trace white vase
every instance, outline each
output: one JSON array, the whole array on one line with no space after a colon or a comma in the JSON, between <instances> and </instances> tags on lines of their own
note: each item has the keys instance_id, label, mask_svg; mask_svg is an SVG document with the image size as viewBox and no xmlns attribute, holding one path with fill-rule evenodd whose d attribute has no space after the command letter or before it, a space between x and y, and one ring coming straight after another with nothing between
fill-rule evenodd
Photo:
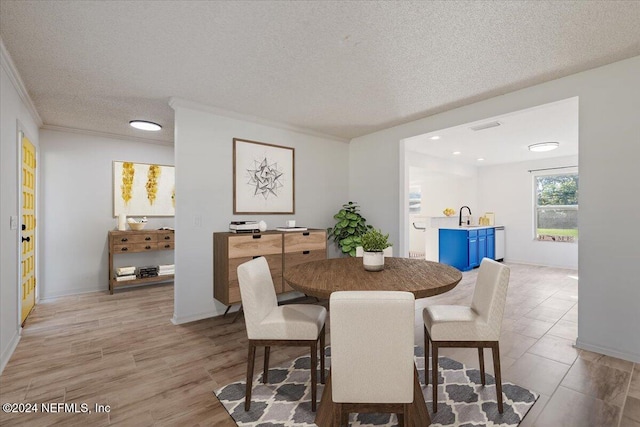
<instances>
[{"instance_id":1,"label":"white vase","mask_svg":"<svg viewBox=\"0 0 640 427\"><path fill-rule=\"evenodd\" d=\"M383 252L369 252L365 251L363 254L363 263L365 270L370 271L380 271L384 269L384 256Z\"/></svg>"}]
</instances>

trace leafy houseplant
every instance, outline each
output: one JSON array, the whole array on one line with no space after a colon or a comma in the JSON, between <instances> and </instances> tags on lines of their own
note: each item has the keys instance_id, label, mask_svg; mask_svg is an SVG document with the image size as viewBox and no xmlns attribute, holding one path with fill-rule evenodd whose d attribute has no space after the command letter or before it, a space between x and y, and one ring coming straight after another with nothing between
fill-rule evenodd
<instances>
[{"instance_id":1,"label":"leafy houseplant","mask_svg":"<svg viewBox=\"0 0 640 427\"><path fill-rule=\"evenodd\" d=\"M391 246L388 240L389 234L384 235L380 230L372 229L363 234L361 238L364 253L363 254L363 265L366 271L380 271L384 269L384 249Z\"/></svg>"},{"instance_id":2,"label":"leafy houseplant","mask_svg":"<svg viewBox=\"0 0 640 427\"><path fill-rule=\"evenodd\" d=\"M389 234L384 235L380 230L372 229L363 234L361 238L362 247L365 252L381 252L385 249L392 245L388 242Z\"/></svg>"},{"instance_id":3,"label":"leafy houseplant","mask_svg":"<svg viewBox=\"0 0 640 427\"><path fill-rule=\"evenodd\" d=\"M351 256L356 256L356 247L361 246L361 236L368 231L372 229L372 226L366 224L366 220L359 212L359 207L357 203L349 201L348 203L343 205L339 212L333 217L337 221L335 226L327 229L327 234L329 239L333 239L340 247L343 253L348 254Z\"/></svg>"}]
</instances>

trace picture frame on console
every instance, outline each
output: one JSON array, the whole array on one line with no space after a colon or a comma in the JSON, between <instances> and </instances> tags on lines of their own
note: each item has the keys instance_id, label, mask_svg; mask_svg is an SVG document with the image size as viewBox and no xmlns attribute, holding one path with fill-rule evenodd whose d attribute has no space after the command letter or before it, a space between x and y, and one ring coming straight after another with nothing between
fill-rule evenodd
<instances>
[{"instance_id":1,"label":"picture frame on console","mask_svg":"<svg viewBox=\"0 0 640 427\"><path fill-rule=\"evenodd\" d=\"M295 214L295 148L242 139L233 138L233 214Z\"/></svg>"}]
</instances>

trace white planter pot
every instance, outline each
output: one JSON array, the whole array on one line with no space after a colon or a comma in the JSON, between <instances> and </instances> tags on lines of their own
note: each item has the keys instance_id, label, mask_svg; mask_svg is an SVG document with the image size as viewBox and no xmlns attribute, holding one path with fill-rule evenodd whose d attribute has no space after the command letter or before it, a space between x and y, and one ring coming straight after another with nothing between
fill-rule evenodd
<instances>
[{"instance_id":1,"label":"white planter pot","mask_svg":"<svg viewBox=\"0 0 640 427\"><path fill-rule=\"evenodd\" d=\"M365 251L363 254L363 263L365 270L370 271L380 271L384 269L384 256L383 252L369 252Z\"/></svg>"}]
</instances>

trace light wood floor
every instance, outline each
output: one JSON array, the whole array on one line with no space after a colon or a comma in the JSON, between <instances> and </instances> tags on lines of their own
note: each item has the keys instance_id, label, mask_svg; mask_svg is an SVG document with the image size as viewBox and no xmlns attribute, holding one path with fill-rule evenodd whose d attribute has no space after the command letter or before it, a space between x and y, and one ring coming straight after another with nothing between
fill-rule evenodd
<instances>
[{"instance_id":1,"label":"light wood floor","mask_svg":"<svg viewBox=\"0 0 640 427\"><path fill-rule=\"evenodd\" d=\"M0 402L69 402L110 405L111 413L71 414L0 414L1 426L22 425L37 426L60 425L128 425L231 426L235 425L213 394L214 389L244 377L246 366L246 340L243 319L231 324L232 317L214 318L177 326L170 322L173 312L173 286L162 285L119 291L114 296L104 292L61 298L40 303L28 320L19 345L0 378ZM574 271L512 264L510 288L500 344L504 379L538 391L542 395L521 426L640 426L640 374L637 364L574 349L577 326L577 282ZM418 301L416 311L416 343L422 344L421 307L435 303L466 303L470 301L477 272L468 272L456 289L442 296ZM451 349L442 353L472 366L477 366L477 351L472 349ZM305 353L304 349L278 348L271 351L272 366ZM255 366L262 366L259 356ZM488 369L491 358L487 352Z\"/></svg>"}]
</instances>

